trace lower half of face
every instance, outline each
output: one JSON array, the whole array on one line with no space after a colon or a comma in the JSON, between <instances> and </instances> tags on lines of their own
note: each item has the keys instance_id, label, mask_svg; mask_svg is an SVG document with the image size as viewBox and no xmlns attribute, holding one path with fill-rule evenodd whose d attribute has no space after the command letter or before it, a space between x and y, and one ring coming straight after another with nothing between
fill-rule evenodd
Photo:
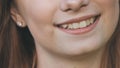
<instances>
[{"instance_id":1,"label":"lower half of face","mask_svg":"<svg viewBox=\"0 0 120 68\"><path fill-rule=\"evenodd\" d=\"M119 9L119 5L117 0L88 0L89 4L88 4L83 8L79 8L79 11L74 11L70 10L70 12L68 11L64 11L60 10L58 6L57 2L60 2L58 1L53 2L46 0L36 0L32 2L29 2L29 4L24 4L24 10L25 8L24 15L25 21L27 24L35 40L36 46L44 48L44 50L49 50L49 52L51 52L63 55L69 55L73 56L74 55L78 55L91 52L105 47L106 44L114 32L118 22ZM46 5L47 2L47 7ZM40 1L42 2L39 2Z\"/></svg>"}]
</instances>

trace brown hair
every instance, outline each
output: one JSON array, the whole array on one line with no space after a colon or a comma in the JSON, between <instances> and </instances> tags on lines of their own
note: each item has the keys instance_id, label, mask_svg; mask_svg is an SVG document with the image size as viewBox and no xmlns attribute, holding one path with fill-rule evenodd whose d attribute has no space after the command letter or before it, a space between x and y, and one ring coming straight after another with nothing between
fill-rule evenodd
<instances>
[{"instance_id":1,"label":"brown hair","mask_svg":"<svg viewBox=\"0 0 120 68\"><path fill-rule=\"evenodd\" d=\"M0 4L1 8L0 23L0 68L32 68L33 57L35 50L34 41L27 27L23 29L16 26L16 25L11 17L10 9L11 7L12 0L1 0Z\"/></svg>"},{"instance_id":2,"label":"brown hair","mask_svg":"<svg viewBox=\"0 0 120 68\"><path fill-rule=\"evenodd\" d=\"M0 68L32 68L34 55L35 55L35 49L34 40L29 31L27 27L25 28L21 28L16 26L16 25L11 17L10 9L11 9L12 0L0 0ZM109 41L108 43L108 47L107 47L105 52L103 56L103 58L101 64L101 68L120 68L120 48L119 50L120 46L120 32L119 34L120 30L120 16L119 18L119 22L115 31L113 35Z\"/></svg>"},{"instance_id":3,"label":"brown hair","mask_svg":"<svg viewBox=\"0 0 120 68\"><path fill-rule=\"evenodd\" d=\"M119 1L119 18L117 26L111 38L108 42L108 44L103 55L101 64L101 68L120 68L120 48L119 50L120 46L120 0Z\"/></svg>"}]
</instances>

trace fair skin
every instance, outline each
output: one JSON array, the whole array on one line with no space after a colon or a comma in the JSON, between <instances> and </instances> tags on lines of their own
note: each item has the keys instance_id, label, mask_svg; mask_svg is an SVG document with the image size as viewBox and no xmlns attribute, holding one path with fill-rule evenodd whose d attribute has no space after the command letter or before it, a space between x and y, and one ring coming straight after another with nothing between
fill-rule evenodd
<instances>
[{"instance_id":1,"label":"fair skin","mask_svg":"<svg viewBox=\"0 0 120 68\"><path fill-rule=\"evenodd\" d=\"M106 46L105 46L108 40L109 40L115 29L117 24L119 12L119 1L117 0L52 0L26 0L16 0L17 8L19 10L15 10L13 7L11 12L13 15L13 19L17 22L21 22L23 28L27 26L29 29L35 41L36 50L37 54L37 68L100 68L100 63L103 52ZM95 23L97 22L97 24L93 25L95 24L90 24L90 26L82 28L77 28L72 26L73 29L68 29L71 27L67 26L67 29L56 26L57 25L61 26L62 23L62 25L67 23L64 22L69 21L69 20L73 22L66 22L72 24L76 22L86 21L88 19L92 18L95 17Z\"/></svg>"}]
</instances>

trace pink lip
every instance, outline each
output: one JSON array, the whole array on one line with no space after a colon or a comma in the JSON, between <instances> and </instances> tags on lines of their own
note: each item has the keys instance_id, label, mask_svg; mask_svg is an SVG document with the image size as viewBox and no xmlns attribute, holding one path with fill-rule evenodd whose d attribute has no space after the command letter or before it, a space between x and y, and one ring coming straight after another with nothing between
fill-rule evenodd
<instances>
[{"instance_id":1,"label":"pink lip","mask_svg":"<svg viewBox=\"0 0 120 68\"><path fill-rule=\"evenodd\" d=\"M94 23L87 27L79 29L71 30L69 29L57 28L64 32L75 35L82 34L92 31L96 26L99 21L99 17L100 18L99 16ZM79 19L73 19L75 20L70 20L64 23L69 23L78 22L78 20ZM88 16L86 17L82 17L79 21L82 21L92 17L94 16Z\"/></svg>"}]
</instances>

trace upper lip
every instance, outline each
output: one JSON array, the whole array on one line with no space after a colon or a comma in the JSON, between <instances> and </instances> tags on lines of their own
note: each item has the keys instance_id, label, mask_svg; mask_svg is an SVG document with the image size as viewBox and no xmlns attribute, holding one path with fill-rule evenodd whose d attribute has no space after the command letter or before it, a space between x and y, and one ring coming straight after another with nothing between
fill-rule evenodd
<instances>
[{"instance_id":1,"label":"upper lip","mask_svg":"<svg viewBox=\"0 0 120 68\"><path fill-rule=\"evenodd\" d=\"M99 16L99 14L91 14L93 15L88 15L80 17L73 18L63 22L61 22L57 24L54 25L59 25L66 24L75 23L83 21L89 19L93 17Z\"/></svg>"}]
</instances>

